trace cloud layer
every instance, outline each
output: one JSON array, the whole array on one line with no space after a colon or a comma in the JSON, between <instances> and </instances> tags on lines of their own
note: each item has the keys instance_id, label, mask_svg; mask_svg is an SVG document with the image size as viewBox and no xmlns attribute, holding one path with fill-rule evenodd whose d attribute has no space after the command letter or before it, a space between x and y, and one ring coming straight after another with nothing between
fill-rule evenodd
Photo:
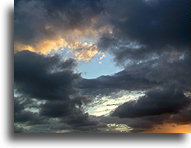
<instances>
[{"instance_id":1,"label":"cloud layer","mask_svg":"<svg viewBox=\"0 0 191 148\"><path fill-rule=\"evenodd\" d=\"M172 0L94 0L27 0L15 0L14 35L14 47L15 51L14 60L14 65L15 97L14 96L15 110L14 114L15 120L15 131L26 132L53 132L86 131L101 131L109 124L124 124L134 129L151 129L157 125L165 123L184 124L189 123L191 90L191 54L189 42L191 40L189 16L189 6L188 1ZM137 100L129 101L121 105L109 115L97 117L90 116L84 111L84 107L90 102L95 105L100 103L102 99L97 99L106 96L109 98L113 93L122 91L143 92L146 94ZM112 57L116 65L124 69L112 75L103 75L97 78L89 79L82 78L80 73L75 72L80 60L88 62L99 53L106 54ZM74 59L70 58L69 54L72 54ZM62 54L58 55L61 50Z\"/></svg>"},{"instance_id":2,"label":"cloud layer","mask_svg":"<svg viewBox=\"0 0 191 148\"><path fill-rule=\"evenodd\" d=\"M185 97L183 93L179 91L175 91L169 90L162 91L158 90L160 91L153 91L149 92L144 96L135 101L130 101L126 103L125 103L117 108L112 115L114 116L118 116L122 118L129 117L138 117L149 116L165 114L170 114L179 112L180 110L189 105L190 101L189 99Z\"/></svg>"}]
</instances>

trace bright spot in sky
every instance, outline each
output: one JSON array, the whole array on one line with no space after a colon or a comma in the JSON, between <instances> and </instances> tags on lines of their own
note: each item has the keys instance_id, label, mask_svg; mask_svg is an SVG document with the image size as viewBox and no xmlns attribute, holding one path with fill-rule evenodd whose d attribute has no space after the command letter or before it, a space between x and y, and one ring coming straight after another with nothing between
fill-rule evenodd
<instances>
[{"instance_id":1,"label":"bright spot in sky","mask_svg":"<svg viewBox=\"0 0 191 148\"><path fill-rule=\"evenodd\" d=\"M100 97L100 96L95 97L94 101L93 101L87 105L84 109L89 115L98 116L107 116L119 106L126 102L131 100L135 100L139 98L140 97L145 95L143 91L120 91L117 93L115 92L113 93L109 96L104 96Z\"/></svg>"}]
</instances>

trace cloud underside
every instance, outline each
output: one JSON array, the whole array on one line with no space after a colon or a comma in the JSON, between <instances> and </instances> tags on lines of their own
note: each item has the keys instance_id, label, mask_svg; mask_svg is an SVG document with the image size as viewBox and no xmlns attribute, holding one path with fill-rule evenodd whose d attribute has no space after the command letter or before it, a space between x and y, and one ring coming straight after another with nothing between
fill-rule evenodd
<instances>
[{"instance_id":1,"label":"cloud underside","mask_svg":"<svg viewBox=\"0 0 191 148\"><path fill-rule=\"evenodd\" d=\"M44 124L48 124L50 121L50 132L51 130L51 122L58 124L64 123L72 129L77 129L85 126L86 128L97 125L96 121L91 121L86 114L82 112L81 105L87 102L87 98L81 95L80 94L77 89L74 88L74 85L81 75L73 73L73 69L76 64L74 60L70 59L61 62L59 56L48 57L41 55L28 51L23 51L16 54L14 62L15 71L14 76L16 93L15 102L15 113L14 111L15 120L14 118L15 123L25 123L29 125Z\"/></svg>"},{"instance_id":2,"label":"cloud underside","mask_svg":"<svg viewBox=\"0 0 191 148\"><path fill-rule=\"evenodd\" d=\"M112 114L112 116L116 116L120 118L127 118L127 123L129 119L130 120L129 125L139 128L148 128L154 127L159 124L171 123L182 124L189 124L191 119L189 115L190 113L190 99L185 96L182 92L173 90L155 90L149 92L144 96L135 101L130 101L123 104L118 107ZM140 127L140 124L135 121L139 122L140 121L142 125Z\"/></svg>"},{"instance_id":3,"label":"cloud underside","mask_svg":"<svg viewBox=\"0 0 191 148\"><path fill-rule=\"evenodd\" d=\"M15 83L14 114L15 132L56 132L60 133L85 131L102 132L115 126L121 130L122 127L136 131L146 131L146 129L151 129L160 128L160 125L169 124L182 125L190 123L191 75L191 55L189 43L191 38L190 33L190 26L188 9L189 5L187 1L171 0L121 0L117 1L113 0L98 0L94 1L88 0L79 0L81 1L69 0L65 1L59 0L52 0L42 1L32 0L28 1L20 0L15 0L15 16L14 20L15 32L14 79ZM116 66L123 67L123 70L112 75L107 75L92 79L83 79L79 73L74 72L79 60L88 61L92 59L97 53L107 53L113 56ZM100 105L101 100L94 98L113 97L110 95L121 91L144 92L144 96L140 96L135 100L131 100L119 105L106 116L91 116L84 112L84 108L90 104ZM63 50L70 49L74 56L74 59L64 59L58 54L50 54L53 48L56 53L59 48Z\"/></svg>"}]
</instances>

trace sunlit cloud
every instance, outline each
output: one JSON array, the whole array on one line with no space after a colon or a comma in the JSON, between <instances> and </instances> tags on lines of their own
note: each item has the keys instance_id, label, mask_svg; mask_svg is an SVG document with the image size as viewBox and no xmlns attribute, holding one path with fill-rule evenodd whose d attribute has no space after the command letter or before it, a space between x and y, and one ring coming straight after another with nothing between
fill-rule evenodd
<instances>
[{"instance_id":1,"label":"sunlit cloud","mask_svg":"<svg viewBox=\"0 0 191 148\"><path fill-rule=\"evenodd\" d=\"M76 58L76 60L80 61L88 61L92 59L99 51L96 45L92 43L84 42L79 42L69 43L67 42L63 39L60 39L56 40L46 40L34 45L35 46L21 44L17 43L15 43L15 51L30 50L28 51L36 52L42 54L48 54L52 51L56 51L61 48L63 51L65 48L69 48L70 50L69 54L70 53L73 54Z\"/></svg>"},{"instance_id":2,"label":"sunlit cloud","mask_svg":"<svg viewBox=\"0 0 191 148\"><path fill-rule=\"evenodd\" d=\"M63 39L58 39L56 40L45 40L41 42L37 43L33 44L35 45L30 45L18 43L16 42L14 45L14 49L17 51L28 50L34 52L36 52L42 54L46 54L50 53L51 50L56 50L60 48L64 48L67 47L68 43Z\"/></svg>"},{"instance_id":3,"label":"sunlit cloud","mask_svg":"<svg viewBox=\"0 0 191 148\"><path fill-rule=\"evenodd\" d=\"M54 50L56 54L56 51L60 49L65 50L65 48L68 48L70 53L74 56L77 61L86 61L86 62L90 60L96 55L102 52L98 49L97 42L102 35L106 33L112 33L112 27L106 24L102 26L99 26L98 17L94 17L89 20L90 25L86 27L82 27L70 28L64 29L64 25L62 26L56 26L49 24L43 24L45 36L44 34L39 40L34 42L28 43L24 41L19 41L15 40L14 45L14 51L16 52L26 50L42 54L48 54ZM103 53L99 60L102 60L105 56ZM91 40L93 42L88 42ZM48 33L48 35L45 34Z\"/></svg>"},{"instance_id":4,"label":"sunlit cloud","mask_svg":"<svg viewBox=\"0 0 191 148\"><path fill-rule=\"evenodd\" d=\"M99 48L98 50L97 45L91 42L76 42L73 44L69 44L71 45L67 46L73 50L70 50L70 53L74 55L76 58L76 60L81 61L88 61L92 59L95 55L99 53Z\"/></svg>"},{"instance_id":5,"label":"sunlit cloud","mask_svg":"<svg viewBox=\"0 0 191 148\"><path fill-rule=\"evenodd\" d=\"M83 30L80 30L76 29L64 32L62 33L65 34L65 33L68 34L64 36L60 35L54 39L45 39L41 41L36 42L32 44L28 44L17 42L14 43L14 51L16 52L20 51L27 50L34 52L36 52L42 54L48 54L52 51L57 51L58 49L62 49L69 48L71 53L76 57L76 60L81 61L88 61L92 59L96 54L100 53L100 51L97 46L96 43L99 38L103 33L112 31L111 30L111 28L107 26L108 27L103 27L99 29L96 30L88 28ZM105 56L103 53L102 56L101 55L100 60L102 60ZM94 41L92 42L83 41L87 39L90 40ZM48 27L45 28L50 28L50 26Z\"/></svg>"}]
</instances>

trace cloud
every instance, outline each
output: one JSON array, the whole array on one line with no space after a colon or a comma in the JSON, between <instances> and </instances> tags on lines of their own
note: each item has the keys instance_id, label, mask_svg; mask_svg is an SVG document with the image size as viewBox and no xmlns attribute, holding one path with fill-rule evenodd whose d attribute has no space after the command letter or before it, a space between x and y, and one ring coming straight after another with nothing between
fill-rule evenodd
<instances>
[{"instance_id":1,"label":"cloud","mask_svg":"<svg viewBox=\"0 0 191 148\"><path fill-rule=\"evenodd\" d=\"M63 39L59 39L55 40L46 40L39 42L33 44L35 45L30 45L29 43L29 45L21 43L17 43L17 41L14 45L14 49L15 47L16 52L26 50L28 50L33 52L37 52L42 54L46 54L55 49L64 48L68 46L68 43Z\"/></svg>"},{"instance_id":2,"label":"cloud","mask_svg":"<svg viewBox=\"0 0 191 148\"><path fill-rule=\"evenodd\" d=\"M84 96L81 95L74 85L80 77L80 74L73 73L73 69L76 64L74 60L70 59L63 61L62 62L59 56L46 56L38 54L33 52L28 51L24 51L17 53L14 57L14 69L15 73L14 77L16 94L19 95L15 99L15 111L14 118L15 124L25 124L25 126L29 126L43 124L46 120L46 124L50 124L50 122L60 123L63 120L63 124L67 124L72 123L70 126L74 125L76 129L76 124L80 124L78 128L88 125L94 126L98 125L96 121L91 121L88 117L88 115L82 112L81 105L86 103L88 99ZM75 123L76 120L80 123ZM85 120L79 122L78 120ZM53 119L57 117L57 120Z\"/></svg>"},{"instance_id":3,"label":"cloud","mask_svg":"<svg viewBox=\"0 0 191 148\"><path fill-rule=\"evenodd\" d=\"M189 39L191 37L187 31L189 23L187 21L189 17L188 10L189 6L187 1L181 2L178 0L162 0L158 1L154 0L149 2L137 0L133 1L128 0L123 2L123 0L118 3L114 1L109 3L109 10L115 10L118 12L113 15L115 16L113 25L114 24L121 34L122 35L124 34L125 36L130 38L131 40L135 40L142 43L142 44L158 46L162 46L166 44L175 45L179 44L188 46ZM127 20L120 21L123 18ZM119 7L121 9L115 9Z\"/></svg>"},{"instance_id":4,"label":"cloud","mask_svg":"<svg viewBox=\"0 0 191 148\"><path fill-rule=\"evenodd\" d=\"M189 21L189 6L188 1L182 2L178 0L159 0L161 1L153 0L154 1L137 0L133 1L129 0L120 0L119 2L113 1L106 1L104 7L108 17L109 22L112 26L113 30L111 34L106 34L101 37L98 46L101 50L108 51L114 55L118 63L124 62L130 59L133 60L141 60L151 58L155 54L160 54L166 51L171 51L173 50L183 52L181 51L189 50L189 42L191 38L189 33L190 29L188 19Z\"/></svg>"},{"instance_id":5,"label":"cloud","mask_svg":"<svg viewBox=\"0 0 191 148\"><path fill-rule=\"evenodd\" d=\"M127 117L138 117L149 116L165 114L171 113L170 114L179 112L182 109L187 106L190 102L190 100L184 96L184 95L182 92L169 90L163 91L159 91L161 90L157 91L153 91L149 92L144 96L135 101L131 101L127 102L120 106L114 111L112 115L114 116L118 116L122 118Z\"/></svg>"},{"instance_id":6,"label":"cloud","mask_svg":"<svg viewBox=\"0 0 191 148\"><path fill-rule=\"evenodd\" d=\"M88 61L92 59L97 53L98 55L99 49L98 51L97 45L94 44L90 42L91 43L85 42L76 42L73 44L69 45L69 49L70 48L74 50L70 51L70 53L73 53L76 58L76 60L81 61L81 60L84 61Z\"/></svg>"},{"instance_id":7,"label":"cloud","mask_svg":"<svg viewBox=\"0 0 191 148\"><path fill-rule=\"evenodd\" d=\"M32 52L27 51L23 51L15 55L15 59L14 63L15 69L15 74L14 76L16 84L16 88L20 91L29 95L29 96L41 99L50 100L57 100L64 99L66 100L70 98L68 98L68 94L72 94L76 91L72 87L73 83L79 78L79 74L74 74L70 68L73 66L73 63L67 62L69 64L67 65L63 62L59 63L59 58L58 56L48 57L39 55ZM60 95L63 94L64 98ZM59 71L57 72L53 72L57 70ZM30 84L30 87L27 86ZM53 93L53 92L57 92L58 93Z\"/></svg>"}]
</instances>

